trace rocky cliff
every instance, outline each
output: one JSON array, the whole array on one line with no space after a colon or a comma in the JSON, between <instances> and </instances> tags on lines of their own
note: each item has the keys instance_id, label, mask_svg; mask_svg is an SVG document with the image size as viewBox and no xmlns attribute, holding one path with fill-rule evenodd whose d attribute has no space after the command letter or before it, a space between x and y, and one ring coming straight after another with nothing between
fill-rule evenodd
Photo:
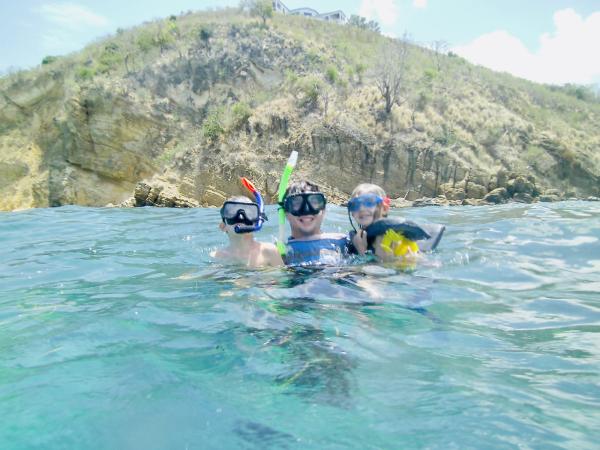
<instances>
[{"instance_id":1,"label":"rocky cliff","mask_svg":"<svg viewBox=\"0 0 600 450\"><path fill-rule=\"evenodd\" d=\"M316 180L333 199L341 202L359 181L381 184L392 197L410 200L429 197L461 203L469 199L495 201L596 196L600 194L600 103L572 96L566 90L539 85L472 66L459 57L437 54L407 43L398 43L374 33L297 17L277 16L263 28L256 20L231 11L183 15L128 30L34 70L11 75L0 80L0 210L73 204L101 206L111 204L182 206L217 205L230 195L242 192L238 177L248 176L273 201L280 171L290 151L298 150L301 158L296 175ZM387 114L384 109L384 100L377 86L378 56L400 45L406 53L400 96Z\"/></svg>"}]
</instances>

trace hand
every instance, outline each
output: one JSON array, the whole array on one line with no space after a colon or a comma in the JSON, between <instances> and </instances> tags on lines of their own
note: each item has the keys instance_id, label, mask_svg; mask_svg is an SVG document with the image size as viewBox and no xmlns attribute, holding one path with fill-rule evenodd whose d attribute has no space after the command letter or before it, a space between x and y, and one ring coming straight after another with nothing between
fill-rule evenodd
<instances>
[{"instance_id":1,"label":"hand","mask_svg":"<svg viewBox=\"0 0 600 450\"><path fill-rule=\"evenodd\" d=\"M353 237L353 244L357 251L359 255L363 255L366 253L368 246L367 236L367 232L364 230L359 230Z\"/></svg>"}]
</instances>

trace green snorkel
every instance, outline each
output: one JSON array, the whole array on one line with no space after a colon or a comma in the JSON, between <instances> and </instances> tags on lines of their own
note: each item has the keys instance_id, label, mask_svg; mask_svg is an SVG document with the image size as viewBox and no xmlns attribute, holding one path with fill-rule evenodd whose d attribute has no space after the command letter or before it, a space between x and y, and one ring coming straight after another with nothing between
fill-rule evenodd
<instances>
[{"instance_id":1,"label":"green snorkel","mask_svg":"<svg viewBox=\"0 0 600 450\"><path fill-rule=\"evenodd\" d=\"M279 185L278 194L278 199L279 207L278 211L279 225L279 237L277 243L277 249L282 257L286 255L285 232L285 212L282 205L286 190L289 183L289 179L296 164L298 156L298 152L293 150L283 171Z\"/></svg>"}]
</instances>

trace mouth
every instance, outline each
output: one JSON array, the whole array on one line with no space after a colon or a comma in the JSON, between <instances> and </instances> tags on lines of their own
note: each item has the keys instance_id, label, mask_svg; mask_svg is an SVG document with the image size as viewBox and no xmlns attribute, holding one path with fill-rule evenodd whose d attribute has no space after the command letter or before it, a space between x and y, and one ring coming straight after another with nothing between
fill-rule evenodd
<instances>
[{"instance_id":1,"label":"mouth","mask_svg":"<svg viewBox=\"0 0 600 450\"><path fill-rule=\"evenodd\" d=\"M308 215L310 216L299 216L297 220L303 225L308 225L313 223L316 217Z\"/></svg>"}]
</instances>

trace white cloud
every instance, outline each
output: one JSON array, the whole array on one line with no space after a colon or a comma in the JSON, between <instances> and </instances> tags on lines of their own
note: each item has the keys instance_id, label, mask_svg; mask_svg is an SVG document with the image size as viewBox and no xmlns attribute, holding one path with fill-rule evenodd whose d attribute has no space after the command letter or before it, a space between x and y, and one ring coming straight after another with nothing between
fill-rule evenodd
<instances>
[{"instance_id":1,"label":"white cloud","mask_svg":"<svg viewBox=\"0 0 600 450\"><path fill-rule=\"evenodd\" d=\"M359 10L359 15L371 20L375 20L384 25L393 25L397 20L399 12L394 0L362 0Z\"/></svg>"},{"instance_id":2,"label":"white cloud","mask_svg":"<svg viewBox=\"0 0 600 450\"><path fill-rule=\"evenodd\" d=\"M413 0L413 6L416 8L420 8L420 9L428 7L427 6L427 1L429 0Z\"/></svg>"},{"instance_id":3,"label":"white cloud","mask_svg":"<svg viewBox=\"0 0 600 450\"><path fill-rule=\"evenodd\" d=\"M568 82L586 84L596 82L600 79L600 58L598 58L598 44L600 40L600 11L593 13L586 18L579 15L572 9L564 9L556 12L553 17L555 29L552 33L544 33L540 38L540 49L536 52L532 52L517 38L502 30L496 31L480 36L467 45L455 47L452 51L475 63L500 71L505 71L520 77L543 83L563 84Z\"/></svg>"},{"instance_id":4,"label":"white cloud","mask_svg":"<svg viewBox=\"0 0 600 450\"><path fill-rule=\"evenodd\" d=\"M62 27L73 30L81 30L89 27L100 28L105 27L109 23L108 19L101 15L95 13L86 7L72 3L53 3L49 4L44 4L34 10L41 15L47 20Z\"/></svg>"}]
</instances>

